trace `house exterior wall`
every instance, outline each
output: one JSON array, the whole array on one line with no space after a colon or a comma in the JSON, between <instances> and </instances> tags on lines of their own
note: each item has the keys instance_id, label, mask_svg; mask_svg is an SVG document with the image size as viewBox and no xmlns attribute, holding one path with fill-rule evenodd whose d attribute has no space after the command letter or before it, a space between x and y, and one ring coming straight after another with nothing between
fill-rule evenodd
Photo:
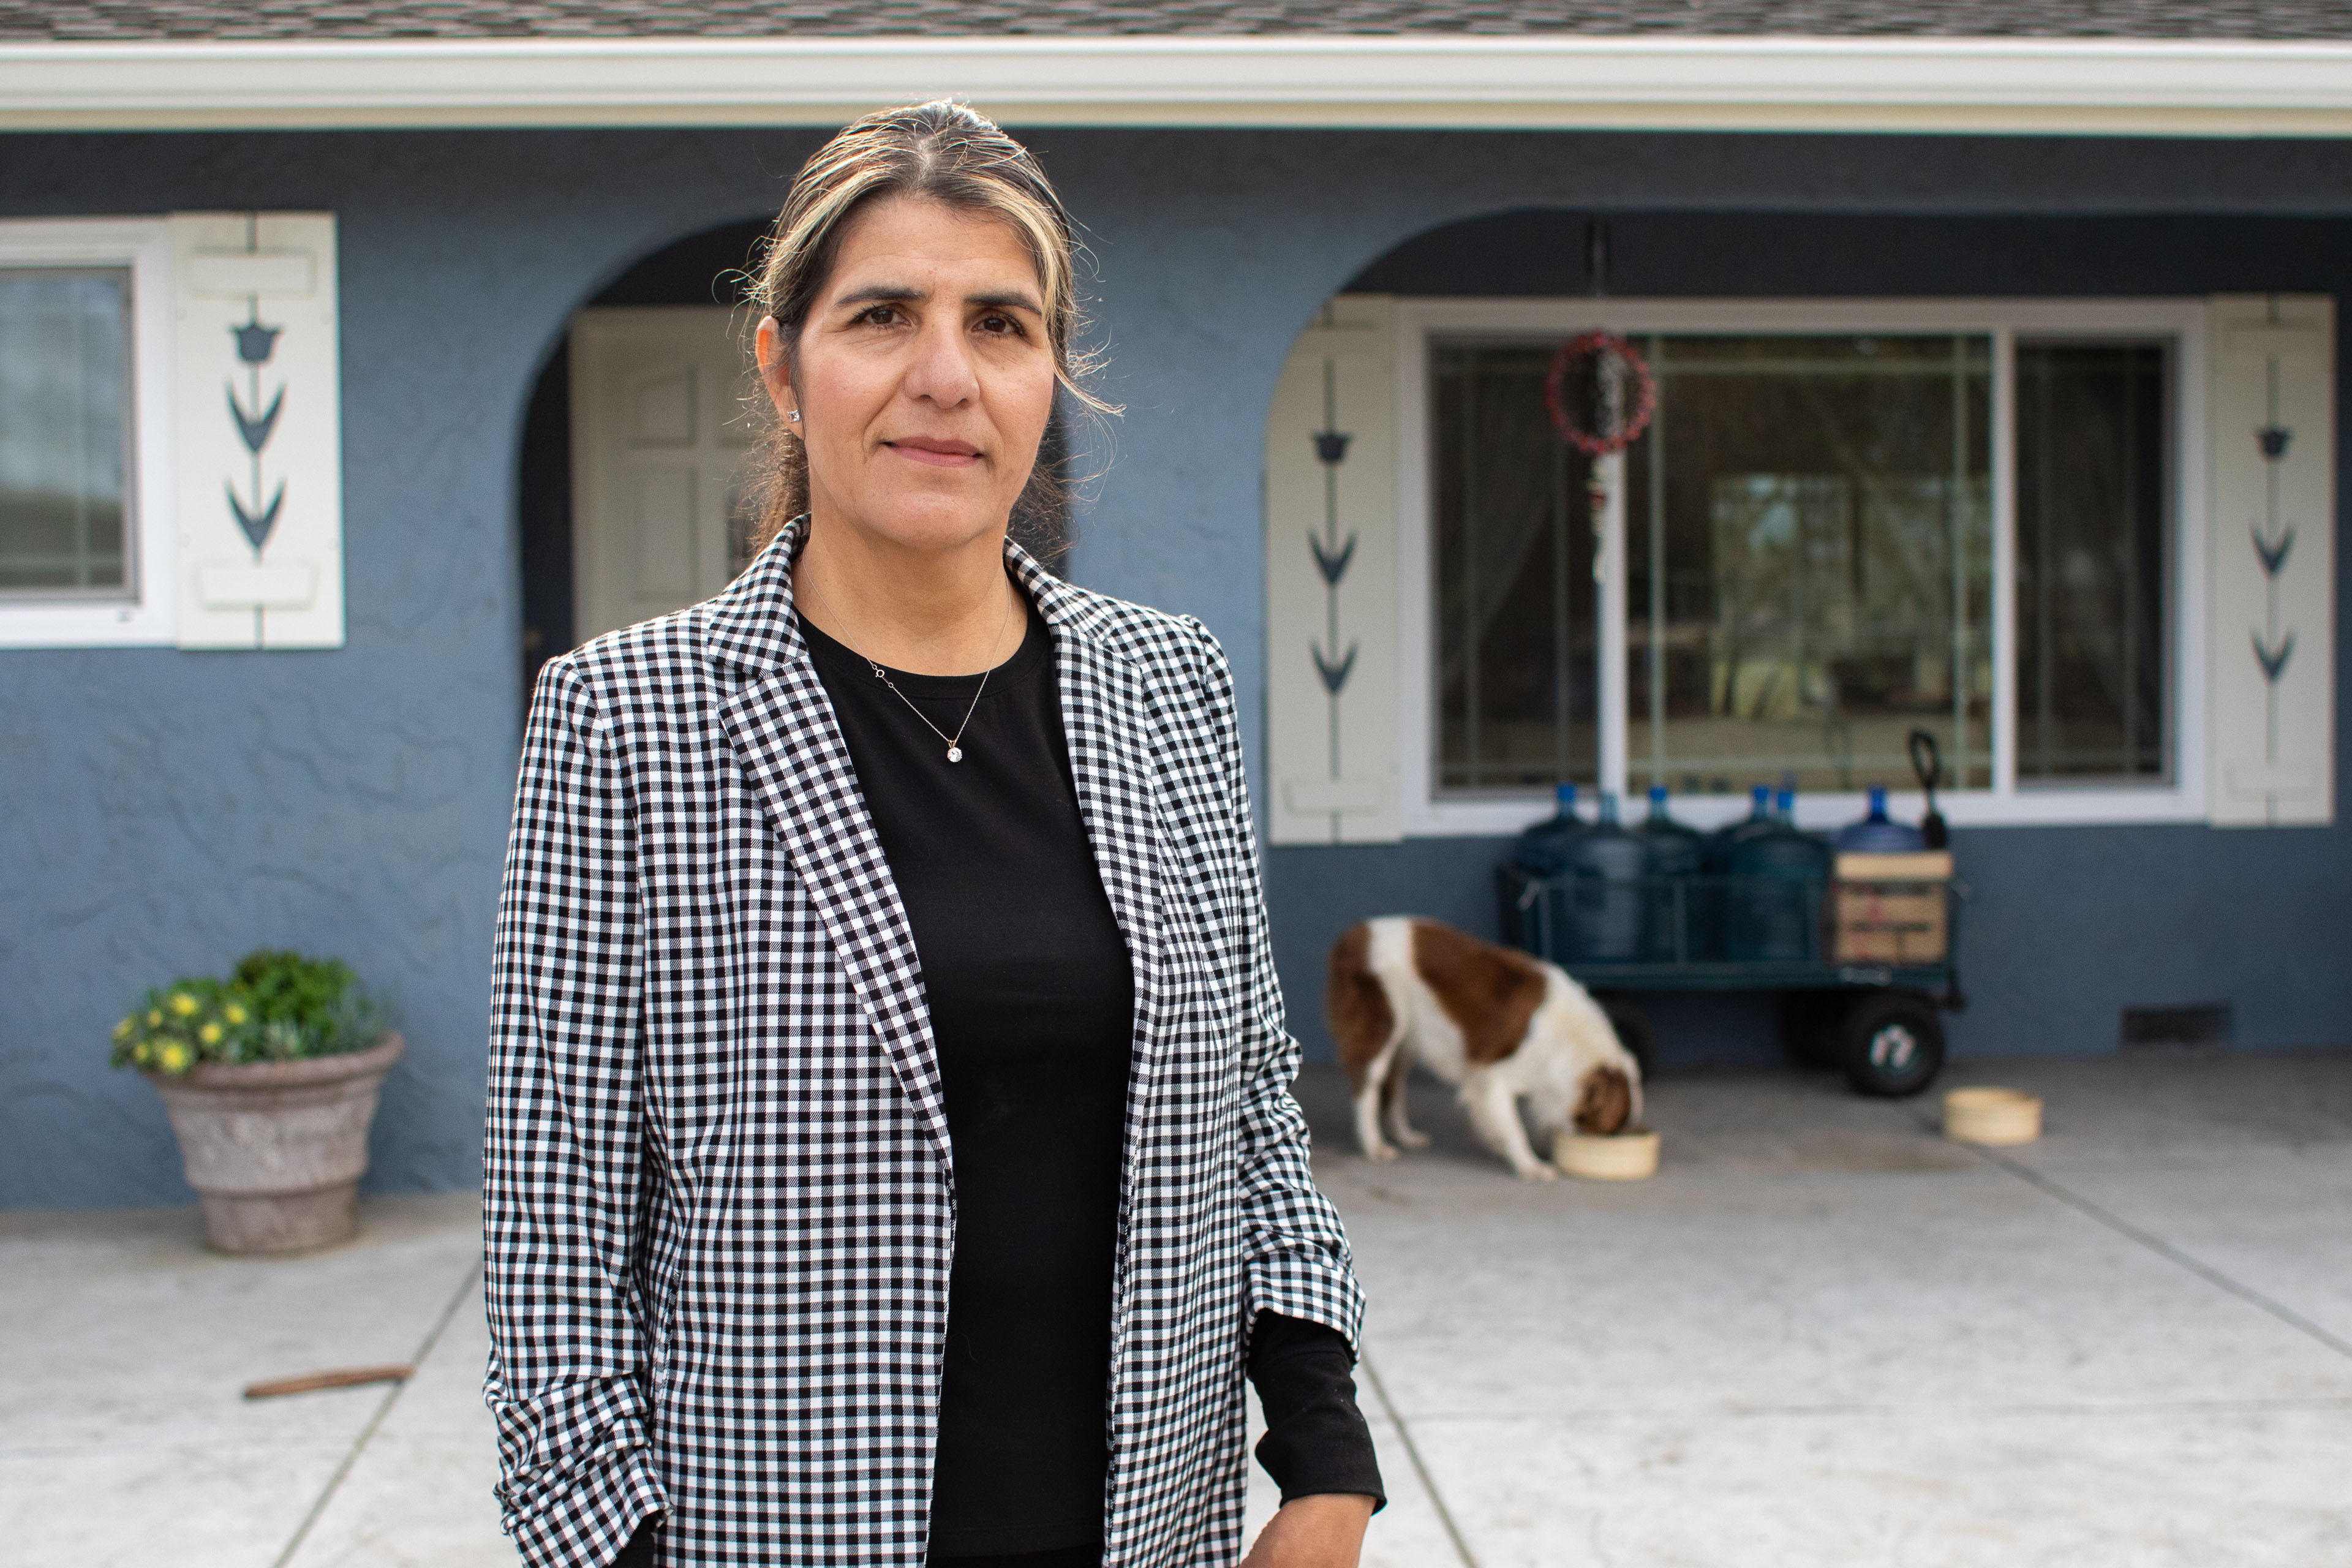
<instances>
[{"instance_id":1,"label":"house exterior wall","mask_svg":"<svg viewBox=\"0 0 2352 1568\"><path fill-rule=\"evenodd\" d=\"M323 652L12 651L0 656L0 1205L50 1207L187 1201L152 1092L104 1066L106 1029L143 984L209 971L265 942L343 955L400 1004L411 1052L386 1087L369 1183L381 1191L458 1186L477 1179L488 946L520 726L514 471L531 381L573 310L634 259L684 234L766 210L816 138L805 131L15 136L0 142L0 216L252 208L335 211L341 222L347 646ZM1129 408L1070 568L1089 585L1204 617L1233 655L1254 755L1265 659L1256 470L1266 398L1294 334L1322 300L1404 239L1444 223L1522 207L1626 211L1615 273L1626 293L2343 291L2352 161L2337 144L1662 135L1050 131L1031 139L1087 226L1114 361L1107 395ZM1963 1051L2088 1049L2111 1039L2115 1001L2233 998L2244 1044L2337 1043L2352 983L2334 958L2352 827L2301 830L2014 829L1967 835L1973 1010L1955 1035ZM1486 930L1488 842L1457 839L1269 855L1280 958L1300 1033L1319 1049L1319 953L1358 915L1412 907ZM1781 214L1732 278L1705 226L1739 210ZM1581 251L1512 260L1526 289L1580 291ZM1801 214L1875 215L1860 243L1809 244ZM1500 263L1473 240L1446 277ZM1718 1011L1694 1021L1695 1038L1747 1016Z\"/></svg>"}]
</instances>

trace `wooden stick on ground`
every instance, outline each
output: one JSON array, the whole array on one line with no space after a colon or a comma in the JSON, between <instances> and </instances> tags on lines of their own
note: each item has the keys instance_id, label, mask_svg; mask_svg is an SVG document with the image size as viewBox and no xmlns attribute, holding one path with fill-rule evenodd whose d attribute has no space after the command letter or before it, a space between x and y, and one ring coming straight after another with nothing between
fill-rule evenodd
<instances>
[{"instance_id":1,"label":"wooden stick on ground","mask_svg":"<svg viewBox=\"0 0 2352 1568\"><path fill-rule=\"evenodd\" d=\"M243 1397L249 1401L324 1390L382 1383L405 1382L415 1370L408 1363L380 1365L331 1370L296 1376L254 1383L244 1389Z\"/></svg>"}]
</instances>

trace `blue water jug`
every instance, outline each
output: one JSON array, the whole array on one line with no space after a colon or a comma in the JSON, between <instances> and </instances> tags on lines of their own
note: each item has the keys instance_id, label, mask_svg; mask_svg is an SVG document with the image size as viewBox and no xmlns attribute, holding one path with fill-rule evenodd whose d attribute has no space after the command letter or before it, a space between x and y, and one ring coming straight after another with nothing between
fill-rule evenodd
<instances>
[{"instance_id":1,"label":"blue water jug","mask_svg":"<svg viewBox=\"0 0 2352 1568\"><path fill-rule=\"evenodd\" d=\"M1687 962L1706 957L1708 947L1702 886L1695 880L1702 872L1705 858L1704 836L1668 815L1666 786L1653 784L1649 789L1649 815L1636 831L1644 848L1643 886L1646 919L1644 958L1653 963Z\"/></svg>"},{"instance_id":2,"label":"blue water jug","mask_svg":"<svg viewBox=\"0 0 2352 1568\"><path fill-rule=\"evenodd\" d=\"M1770 786L1759 784L1751 787L1751 812L1748 817L1718 829L1703 839L1703 870L1713 877L1727 874L1732 855L1739 843L1769 826L1773 821Z\"/></svg>"},{"instance_id":3,"label":"blue water jug","mask_svg":"<svg viewBox=\"0 0 2352 1568\"><path fill-rule=\"evenodd\" d=\"M1833 844L1839 853L1897 853L1916 852L1925 848L1925 837L1919 829L1890 820L1886 811L1886 788L1874 784L1868 790L1868 812L1865 817L1839 829Z\"/></svg>"},{"instance_id":4,"label":"blue water jug","mask_svg":"<svg viewBox=\"0 0 2352 1568\"><path fill-rule=\"evenodd\" d=\"M1598 821L1567 841L1562 876L1566 878L1565 919L1559 932L1562 962L1635 963L1643 955L1644 933L1643 878L1648 855L1643 840L1621 826L1615 793L1602 791Z\"/></svg>"},{"instance_id":5,"label":"blue water jug","mask_svg":"<svg viewBox=\"0 0 2352 1568\"><path fill-rule=\"evenodd\" d=\"M1577 814L1577 784L1564 782L1556 786L1556 815L1522 831L1515 847L1514 862L1525 869L1541 876L1557 876L1566 868L1568 846L1589 828Z\"/></svg>"},{"instance_id":6,"label":"blue water jug","mask_svg":"<svg viewBox=\"0 0 2352 1568\"><path fill-rule=\"evenodd\" d=\"M1502 929L1508 942L1547 958L1558 958L1567 919L1566 896L1556 887L1540 895L1507 877L1500 886ZM1577 786L1571 782L1556 785L1556 814L1524 829L1514 846L1511 863L1524 874L1545 879L1558 879L1567 869L1569 846L1589 827L1576 814Z\"/></svg>"},{"instance_id":7,"label":"blue water jug","mask_svg":"<svg viewBox=\"0 0 2352 1568\"><path fill-rule=\"evenodd\" d=\"M1822 913L1832 854L1825 840L1799 831L1794 825L1793 791L1782 790L1776 816L1763 829L1742 839L1731 853L1725 942L1726 956L1735 962L1804 962L1819 957Z\"/></svg>"}]
</instances>

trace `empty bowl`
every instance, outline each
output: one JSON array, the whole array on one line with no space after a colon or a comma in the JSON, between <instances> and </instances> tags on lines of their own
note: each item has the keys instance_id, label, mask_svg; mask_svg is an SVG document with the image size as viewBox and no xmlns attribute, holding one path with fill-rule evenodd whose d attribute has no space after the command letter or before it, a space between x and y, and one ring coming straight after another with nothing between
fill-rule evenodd
<instances>
[{"instance_id":1,"label":"empty bowl","mask_svg":"<svg viewBox=\"0 0 2352 1568\"><path fill-rule=\"evenodd\" d=\"M2041 1135L2042 1103L2039 1097L2019 1090L1992 1087L1969 1087L1948 1090L1944 1097L1944 1131L1947 1138L1955 1142L1991 1146L2017 1145L2034 1142Z\"/></svg>"}]
</instances>

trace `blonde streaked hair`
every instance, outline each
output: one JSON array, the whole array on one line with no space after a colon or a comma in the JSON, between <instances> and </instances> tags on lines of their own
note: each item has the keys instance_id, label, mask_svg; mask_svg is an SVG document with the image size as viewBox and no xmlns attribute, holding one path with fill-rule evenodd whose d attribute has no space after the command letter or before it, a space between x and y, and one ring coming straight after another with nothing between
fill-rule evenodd
<instances>
[{"instance_id":1,"label":"blonde streaked hair","mask_svg":"<svg viewBox=\"0 0 2352 1568\"><path fill-rule=\"evenodd\" d=\"M1098 366L1095 356L1072 347L1083 324L1076 281L1080 252L1066 209L1030 153L981 113L945 100L876 111L845 127L804 163L790 189L767 243L749 299L751 321L774 317L790 363L809 313L826 285L849 224L871 204L898 195L1003 221L1022 239L1032 258L1043 294L1045 332L1060 387L1091 415L1115 412L1081 384ZM805 450L793 430L761 396L751 406L767 410L752 460L756 520L749 543L755 554L808 507L809 487ZM1040 458L1014 510L1014 521L1052 511L1066 502L1061 464Z\"/></svg>"}]
</instances>

